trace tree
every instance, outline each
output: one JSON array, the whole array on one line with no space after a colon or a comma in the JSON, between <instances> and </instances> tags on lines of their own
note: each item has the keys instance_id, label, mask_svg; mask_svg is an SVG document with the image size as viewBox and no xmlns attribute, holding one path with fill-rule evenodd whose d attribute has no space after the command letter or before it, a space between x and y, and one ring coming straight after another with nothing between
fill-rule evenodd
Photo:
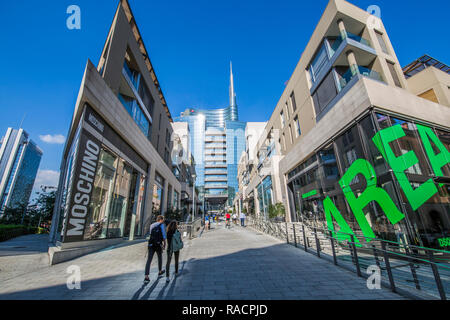
<instances>
[{"instance_id":1,"label":"tree","mask_svg":"<svg viewBox=\"0 0 450 320\"><path fill-rule=\"evenodd\" d=\"M284 203L279 202L274 205L270 204L269 207L269 219L274 219L278 217L282 217L285 216L285 208L283 204Z\"/></svg>"},{"instance_id":2,"label":"tree","mask_svg":"<svg viewBox=\"0 0 450 320\"><path fill-rule=\"evenodd\" d=\"M171 208L166 211L165 217L167 220L171 220L182 221L182 214L180 210L172 208Z\"/></svg>"},{"instance_id":3,"label":"tree","mask_svg":"<svg viewBox=\"0 0 450 320\"><path fill-rule=\"evenodd\" d=\"M45 222L51 222L55 204L56 196L56 190L53 190L48 193L46 187L41 187L41 192L37 193L38 197L35 204L37 211L37 219L40 220L36 223Z\"/></svg>"}]
</instances>

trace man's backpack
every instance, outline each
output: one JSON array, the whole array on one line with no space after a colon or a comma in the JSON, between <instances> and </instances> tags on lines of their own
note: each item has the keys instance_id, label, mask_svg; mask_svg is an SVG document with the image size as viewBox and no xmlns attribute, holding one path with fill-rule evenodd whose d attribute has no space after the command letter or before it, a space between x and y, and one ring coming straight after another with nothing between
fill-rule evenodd
<instances>
[{"instance_id":1,"label":"man's backpack","mask_svg":"<svg viewBox=\"0 0 450 320\"><path fill-rule=\"evenodd\" d=\"M161 223L156 226L152 228L149 241L149 246L151 246L154 248L156 248L161 247L161 246L163 242L164 241L161 227Z\"/></svg>"},{"instance_id":2,"label":"man's backpack","mask_svg":"<svg viewBox=\"0 0 450 320\"><path fill-rule=\"evenodd\" d=\"M171 248L172 252L176 252L182 249L184 245L183 242L181 238L181 234L177 229L176 231L173 235L171 243Z\"/></svg>"}]
</instances>

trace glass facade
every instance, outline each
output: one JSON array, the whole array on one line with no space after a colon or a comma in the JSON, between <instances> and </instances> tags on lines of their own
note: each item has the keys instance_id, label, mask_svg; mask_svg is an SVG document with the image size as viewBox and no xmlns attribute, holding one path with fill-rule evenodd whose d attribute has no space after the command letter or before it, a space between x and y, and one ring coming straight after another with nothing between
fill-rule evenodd
<instances>
[{"instance_id":1,"label":"glass facade","mask_svg":"<svg viewBox=\"0 0 450 320\"><path fill-rule=\"evenodd\" d=\"M94 137L80 123L69 150L62 173L63 177L61 181L60 199L57 203L59 207L58 232L61 236L56 239L65 242L79 241L141 236L143 226L142 219L146 186L145 163L141 163L137 166L128 162ZM127 145L122 145L124 153L133 158ZM85 118L92 114L88 108L85 112ZM137 168L144 164L144 168Z\"/></svg>"},{"instance_id":2,"label":"glass facade","mask_svg":"<svg viewBox=\"0 0 450 320\"><path fill-rule=\"evenodd\" d=\"M0 196L0 214L4 212L5 208L14 208L27 207L42 156L42 152L33 141L29 139L28 134L22 129L16 130L9 127L0 146L0 183Z\"/></svg>"},{"instance_id":3,"label":"glass facade","mask_svg":"<svg viewBox=\"0 0 450 320\"><path fill-rule=\"evenodd\" d=\"M153 187L152 207L152 211L154 216L162 214L163 193L164 180L157 172L155 175L155 181Z\"/></svg>"},{"instance_id":4,"label":"glass facade","mask_svg":"<svg viewBox=\"0 0 450 320\"><path fill-rule=\"evenodd\" d=\"M263 179L262 184L261 183L257 186L257 190L260 212L260 213L264 213L268 215L269 211L269 207L272 203L273 205L272 188L272 180L270 175Z\"/></svg>"},{"instance_id":5,"label":"glass facade","mask_svg":"<svg viewBox=\"0 0 450 320\"><path fill-rule=\"evenodd\" d=\"M195 161L196 179L196 187L205 188L205 194L210 195L228 195L228 205L231 206L235 194L238 189L237 170L240 155L245 149L245 129L246 123L237 121L237 114L234 115L231 107L223 109L205 110L187 109L176 121L188 122L190 137L190 143L193 156Z\"/></svg>"},{"instance_id":6,"label":"glass facade","mask_svg":"<svg viewBox=\"0 0 450 320\"><path fill-rule=\"evenodd\" d=\"M135 228L133 234L139 236L141 233L141 217L143 205L143 198L145 186L145 176L141 174L134 169L122 159L109 150L103 147L100 152L98 165L95 176L91 200L89 206L90 209L86 219L84 234L84 240L90 240L110 238L126 237L130 235L130 230L133 219L135 223Z\"/></svg>"},{"instance_id":7,"label":"glass facade","mask_svg":"<svg viewBox=\"0 0 450 320\"><path fill-rule=\"evenodd\" d=\"M291 197L290 205L294 220L301 220L313 226L330 228L328 219L332 218L334 230L340 230L343 225L336 220L337 211L355 234L375 237L398 242L406 241L410 244L449 250L441 245L450 233L450 201L449 184L433 183L433 176L449 176L450 172L449 132L442 129L422 125L410 120L381 113L370 113L339 136L335 137L327 146L317 151L288 174L288 187ZM398 211L400 215L395 219L393 213Z\"/></svg>"}]
</instances>

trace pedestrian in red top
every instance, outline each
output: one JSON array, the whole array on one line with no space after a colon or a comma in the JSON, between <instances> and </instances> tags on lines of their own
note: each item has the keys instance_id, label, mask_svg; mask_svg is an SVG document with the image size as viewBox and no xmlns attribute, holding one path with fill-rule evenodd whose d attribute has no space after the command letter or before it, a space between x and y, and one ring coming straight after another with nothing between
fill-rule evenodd
<instances>
[{"instance_id":1,"label":"pedestrian in red top","mask_svg":"<svg viewBox=\"0 0 450 320\"><path fill-rule=\"evenodd\" d=\"M230 228L230 219L231 217L229 213L226 213L225 217L226 219L226 227Z\"/></svg>"}]
</instances>

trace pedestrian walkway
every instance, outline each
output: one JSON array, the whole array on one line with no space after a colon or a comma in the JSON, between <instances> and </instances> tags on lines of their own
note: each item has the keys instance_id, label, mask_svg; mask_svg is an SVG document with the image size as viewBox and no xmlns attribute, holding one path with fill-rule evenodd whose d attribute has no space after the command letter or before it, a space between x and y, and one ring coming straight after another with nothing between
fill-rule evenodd
<instances>
[{"instance_id":1,"label":"pedestrian walkway","mask_svg":"<svg viewBox=\"0 0 450 320\"><path fill-rule=\"evenodd\" d=\"M0 283L9 278L17 277L21 275L38 269L47 268L49 263L48 253L48 235L44 234L31 234L17 237L0 243Z\"/></svg>"},{"instance_id":2,"label":"pedestrian walkway","mask_svg":"<svg viewBox=\"0 0 450 320\"><path fill-rule=\"evenodd\" d=\"M402 297L385 289L369 290L365 280L348 271L335 267L333 264L306 253L271 237L240 226L232 225L231 229L225 229L223 221L209 231L204 231L199 238L187 242L180 256L180 274L177 278L172 275L171 281L167 284L164 277L157 278L156 257L153 262L150 276L151 282L143 285L146 247L146 242L124 244L37 271L3 281L0 287L0 299L195 299L233 299L237 300L256 299L402 299ZM81 290L69 290L66 285L66 280L69 275L66 271L70 265L79 266L81 271Z\"/></svg>"}]
</instances>

